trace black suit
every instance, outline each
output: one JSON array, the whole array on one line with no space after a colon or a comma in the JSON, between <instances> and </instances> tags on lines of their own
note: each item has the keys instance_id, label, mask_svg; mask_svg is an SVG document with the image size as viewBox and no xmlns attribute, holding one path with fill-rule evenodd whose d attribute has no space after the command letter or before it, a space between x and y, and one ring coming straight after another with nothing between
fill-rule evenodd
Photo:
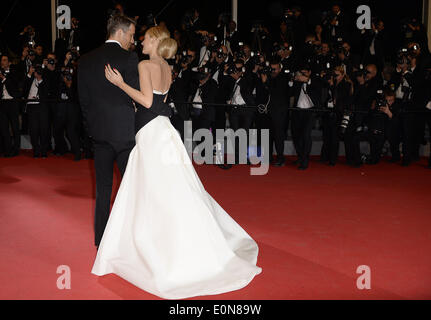
<instances>
[{"instance_id":1,"label":"black suit","mask_svg":"<svg viewBox=\"0 0 431 320\"><path fill-rule=\"evenodd\" d=\"M20 146L19 116L19 103L5 98L3 92L5 87L7 92L12 98L19 98L22 94L20 86L20 78L17 70L11 68L4 81L0 81L0 131L5 155L16 154L19 152ZM10 136L9 125L11 126L13 137L13 144Z\"/></svg>"},{"instance_id":2,"label":"black suit","mask_svg":"<svg viewBox=\"0 0 431 320\"><path fill-rule=\"evenodd\" d=\"M315 119L314 112L300 109L292 111L291 122L291 129L293 141L298 157L298 161L302 168L308 167L309 157L312 145L311 132ZM322 94L322 86L321 81L317 78L311 78L309 83L303 89L303 82L294 82L292 89L293 95L295 100L294 104L297 108L302 89L310 99L313 106L312 107L318 108L321 106Z\"/></svg>"},{"instance_id":3,"label":"black suit","mask_svg":"<svg viewBox=\"0 0 431 320\"><path fill-rule=\"evenodd\" d=\"M265 106L269 98L268 110L269 118L271 123L269 144L270 142L270 157L272 156L273 150L272 146L275 142L275 146L278 160L284 159L284 143L286 135L288 120L288 112L290 92L288 84L289 80L284 73L280 73L277 77L268 79L266 83L258 82L257 85L256 95ZM263 120L264 116L258 114L259 120Z\"/></svg>"},{"instance_id":4,"label":"black suit","mask_svg":"<svg viewBox=\"0 0 431 320\"><path fill-rule=\"evenodd\" d=\"M104 67L108 63L122 74L124 81L136 89L139 89L138 64L138 58L136 54L123 49L116 43L106 43L99 48L85 55L80 58L78 73L78 92L85 125L89 134L93 138L96 178L95 238L95 246L99 245L109 216L112 187L114 162L116 161L122 175L125 171L129 154L135 143L135 111L131 99L128 95L105 78ZM158 114L170 115L172 110L165 104L166 110L158 110L148 109Z\"/></svg>"},{"instance_id":5,"label":"black suit","mask_svg":"<svg viewBox=\"0 0 431 320\"><path fill-rule=\"evenodd\" d=\"M28 115L29 129L30 138L34 153L36 155L46 156L49 146L50 141L49 114L49 103L45 102L41 102L37 104L28 103L26 107L26 111ZM52 98L53 93L50 86L50 82L44 78L38 86L37 93L37 99L43 100ZM35 79L34 75L31 77L26 76L24 87L24 98L28 97L33 83ZM34 99L32 96L30 99Z\"/></svg>"}]
</instances>

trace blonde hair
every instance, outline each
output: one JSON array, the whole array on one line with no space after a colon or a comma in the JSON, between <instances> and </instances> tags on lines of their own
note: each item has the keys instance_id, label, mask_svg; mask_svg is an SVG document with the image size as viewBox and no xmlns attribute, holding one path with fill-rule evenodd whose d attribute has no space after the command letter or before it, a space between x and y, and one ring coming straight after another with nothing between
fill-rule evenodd
<instances>
[{"instance_id":1,"label":"blonde hair","mask_svg":"<svg viewBox=\"0 0 431 320\"><path fill-rule=\"evenodd\" d=\"M343 77L350 85L350 95L353 95L354 91L354 87L353 83L350 79L348 75L347 75L343 66L339 65L334 68L334 70L340 72Z\"/></svg>"},{"instance_id":2,"label":"blonde hair","mask_svg":"<svg viewBox=\"0 0 431 320\"><path fill-rule=\"evenodd\" d=\"M164 27L159 26L155 26L147 30L146 35L159 40L159 44L157 48L157 53L165 59L170 59L175 56L177 51L178 45L176 41L170 37L170 32Z\"/></svg>"}]
</instances>

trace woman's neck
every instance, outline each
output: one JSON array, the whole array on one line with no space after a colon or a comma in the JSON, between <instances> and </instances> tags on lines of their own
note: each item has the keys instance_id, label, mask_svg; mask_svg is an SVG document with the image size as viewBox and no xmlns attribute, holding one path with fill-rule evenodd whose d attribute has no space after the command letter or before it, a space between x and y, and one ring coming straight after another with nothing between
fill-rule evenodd
<instances>
[{"instance_id":1,"label":"woman's neck","mask_svg":"<svg viewBox=\"0 0 431 320\"><path fill-rule=\"evenodd\" d=\"M149 52L149 56L150 60L162 60L162 59L155 51L150 53Z\"/></svg>"}]
</instances>

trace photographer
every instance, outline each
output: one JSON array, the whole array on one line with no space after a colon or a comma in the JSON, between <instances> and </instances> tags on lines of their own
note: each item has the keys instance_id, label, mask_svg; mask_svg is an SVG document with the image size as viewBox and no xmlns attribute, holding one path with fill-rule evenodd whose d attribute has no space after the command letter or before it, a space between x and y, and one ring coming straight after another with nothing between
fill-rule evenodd
<instances>
[{"instance_id":1,"label":"photographer","mask_svg":"<svg viewBox=\"0 0 431 320\"><path fill-rule=\"evenodd\" d=\"M292 111L291 120L291 129L293 141L298 157L299 170L303 170L307 169L309 164L309 156L311 151L312 145L311 133L313 125L315 121L315 116L313 112L308 110L312 108L318 108L321 106L322 92L322 86L321 81L319 78L312 76L311 67L305 63L295 75L293 84L289 83L292 87L292 94L294 97L294 106L296 110Z\"/></svg>"},{"instance_id":2,"label":"photographer","mask_svg":"<svg viewBox=\"0 0 431 320\"><path fill-rule=\"evenodd\" d=\"M230 98L226 103L233 105L230 109L229 118L230 126L235 132L239 129L245 129L248 137L251 126L253 122L256 109L255 106L255 99L252 94L253 88L251 79L247 76L244 76L245 70L243 63L239 60L226 66L226 72L229 76L229 80L227 80L230 94ZM239 159L239 145L235 143L235 151L236 159ZM248 147L249 142L247 144L247 151Z\"/></svg>"},{"instance_id":3,"label":"photographer","mask_svg":"<svg viewBox=\"0 0 431 320\"><path fill-rule=\"evenodd\" d=\"M31 101L27 102L26 111L28 113L29 129L34 158L40 158L38 157L46 158L49 145L49 107L47 102ZM49 82L42 77L44 73L41 65L37 65L35 66L31 66L28 74L27 74L24 86L24 98L37 100L48 99L52 96L52 92L50 89Z\"/></svg>"},{"instance_id":4,"label":"photographer","mask_svg":"<svg viewBox=\"0 0 431 320\"><path fill-rule=\"evenodd\" d=\"M209 105L206 103L215 103L218 90L217 82L211 78L211 74L207 68L201 68L196 72L194 74L194 80L191 92L193 92L192 98L192 102L198 104L193 104L192 114L193 124L193 131L204 128L205 129L209 129L213 127L213 122L215 121L216 107L213 105ZM214 139L215 141L215 134Z\"/></svg>"},{"instance_id":5,"label":"photographer","mask_svg":"<svg viewBox=\"0 0 431 320\"><path fill-rule=\"evenodd\" d=\"M78 162L81 158L81 150L79 134L80 134L80 108L78 103L78 99L75 72L73 68L62 68L60 82L57 89L55 98L62 101L55 104L54 113L54 130L55 152L56 155L63 155L68 152L68 147L65 140L65 131L66 133L71 146L71 150L74 155L74 160Z\"/></svg>"},{"instance_id":6,"label":"photographer","mask_svg":"<svg viewBox=\"0 0 431 320\"><path fill-rule=\"evenodd\" d=\"M342 41L341 43L336 46L335 51L337 60L337 64L343 66L345 73L350 77L354 76L353 75L353 66L358 65L360 60L360 59L359 55L351 52L351 47L349 43L345 41Z\"/></svg>"},{"instance_id":7,"label":"photographer","mask_svg":"<svg viewBox=\"0 0 431 320\"><path fill-rule=\"evenodd\" d=\"M323 28L325 29L325 33L328 35L328 39L330 43L336 43L337 38L346 38L346 27L348 24L348 20L347 22L344 14L341 10L340 6L337 4L333 4L331 11L324 20L322 24Z\"/></svg>"},{"instance_id":8,"label":"photographer","mask_svg":"<svg viewBox=\"0 0 431 320\"><path fill-rule=\"evenodd\" d=\"M380 19L375 19L372 23L372 29L369 30L365 29L361 29L361 43L365 43L362 61L366 64L375 64L380 72L382 71L384 64L385 53L384 52L384 22Z\"/></svg>"},{"instance_id":9,"label":"photographer","mask_svg":"<svg viewBox=\"0 0 431 320\"><path fill-rule=\"evenodd\" d=\"M324 76L323 89L323 107L332 111L328 112L324 112L322 116L322 131L323 143L320 157L320 161L324 163L329 162L329 166L334 166L337 161L339 150L339 139L338 130L345 110L350 104L354 89L352 81L350 80L342 66L336 66L333 70L329 70Z\"/></svg>"},{"instance_id":10,"label":"photographer","mask_svg":"<svg viewBox=\"0 0 431 320\"><path fill-rule=\"evenodd\" d=\"M19 71L23 79L26 76L29 71L30 66L34 64L36 64L35 61L36 56L34 50L28 46L24 46L22 49L22 54L19 63L17 64L17 68Z\"/></svg>"},{"instance_id":11,"label":"photographer","mask_svg":"<svg viewBox=\"0 0 431 320\"><path fill-rule=\"evenodd\" d=\"M289 86L288 84L292 79L292 73L288 73L282 72L282 66L278 60L271 61L269 70L264 70L259 73L261 82L260 80L257 85L256 89L258 97L264 101L271 121L270 136L269 142L270 146L269 153L272 158L273 150L272 146L275 142L275 145L277 156L274 166L284 166L285 162L284 151L284 143L286 136L289 111L288 113L290 91L288 90Z\"/></svg>"},{"instance_id":12,"label":"photographer","mask_svg":"<svg viewBox=\"0 0 431 320\"><path fill-rule=\"evenodd\" d=\"M25 27L24 27L23 31L19 34L18 38L18 42L19 42L21 48L25 46L30 46L28 47L35 48L35 44L39 42L39 38L37 37L36 32L33 26L29 25Z\"/></svg>"},{"instance_id":13,"label":"photographer","mask_svg":"<svg viewBox=\"0 0 431 320\"><path fill-rule=\"evenodd\" d=\"M278 56L280 58L280 62L282 65L284 70L293 70L296 64L296 59L293 53L293 47L287 42L283 42L279 44L277 44L274 48L274 54Z\"/></svg>"},{"instance_id":14,"label":"photographer","mask_svg":"<svg viewBox=\"0 0 431 320\"><path fill-rule=\"evenodd\" d=\"M20 84L21 79L16 69L12 68L12 66L7 55L1 55L0 76L0 131L5 157L13 157L18 155L20 150L19 110L19 103L15 101L11 99L20 98L22 94ZM10 129L12 129L13 141L11 140Z\"/></svg>"},{"instance_id":15,"label":"photographer","mask_svg":"<svg viewBox=\"0 0 431 320\"><path fill-rule=\"evenodd\" d=\"M231 88L229 87L229 83L230 77L224 74L226 69L232 58L228 53L227 47L222 45L218 49L217 51L213 52L209 61L203 66L210 70L211 74L211 78L215 80L217 84L218 88L218 92L216 102L224 104L229 98ZM226 125L226 116L227 108L219 106L216 109L215 129L225 129Z\"/></svg>"},{"instance_id":16,"label":"photographer","mask_svg":"<svg viewBox=\"0 0 431 320\"><path fill-rule=\"evenodd\" d=\"M368 138L370 146L370 155L366 162L373 165L379 163L386 136L390 142L390 146L392 157L391 163L400 159L399 146L399 134L398 115L400 111L400 103L395 98L395 94L393 91L386 89L385 91L381 90L378 91L377 99L372 104L369 125Z\"/></svg>"},{"instance_id":17,"label":"photographer","mask_svg":"<svg viewBox=\"0 0 431 320\"><path fill-rule=\"evenodd\" d=\"M403 138L403 155L402 166L408 166L413 160L419 160L419 149L423 134L420 129L421 115L416 111L423 111L426 102L426 96L428 88L425 87L425 79L423 70L418 67L417 62L417 57L414 51L404 48L399 51L397 60L396 75L398 79L396 89L396 98L401 100L402 108L403 112L402 116Z\"/></svg>"},{"instance_id":18,"label":"photographer","mask_svg":"<svg viewBox=\"0 0 431 320\"><path fill-rule=\"evenodd\" d=\"M358 112L350 115L350 120L345 128L344 140L347 164L357 168L361 166L362 163L360 149L360 141L365 139L367 124L366 122L368 114L371 109L372 101L375 99L376 93L382 81L377 76L377 69L375 65L371 64L366 66L364 70L358 70L354 72L356 79L356 84L353 98L353 110Z\"/></svg>"}]
</instances>

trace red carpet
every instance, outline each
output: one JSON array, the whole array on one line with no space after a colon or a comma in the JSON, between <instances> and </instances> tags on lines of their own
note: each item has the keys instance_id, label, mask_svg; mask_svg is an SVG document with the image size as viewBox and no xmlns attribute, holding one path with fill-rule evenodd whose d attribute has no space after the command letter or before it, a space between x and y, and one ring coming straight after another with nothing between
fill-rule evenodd
<instances>
[{"instance_id":1,"label":"red carpet","mask_svg":"<svg viewBox=\"0 0 431 320\"><path fill-rule=\"evenodd\" d=\"M260 248L258 264L264 270L245 289L221 295L204 297L200 299L431 299L431 170L425 169L425 159L406 168L388 163L355 169L342 164L331 167L312 161L309 170L298 171L289 158L287 167L270 169L266 176L249 176L249 166L238 166L226 171L213 166L195 166L207 190L258 243ZM0 299L159 299L114 275L98 277L90 273L96 252L93 242L94 174L92 161L73 162L71 157L63 158L33 159L26 153L16 158L0 160ZM360 264L371 267L371 290L359 290L356 286L356 269ZM71 268L71 290L58 290L56 284L59 275L56 271L61 264Z\"/></svg>"}]
</instances>

